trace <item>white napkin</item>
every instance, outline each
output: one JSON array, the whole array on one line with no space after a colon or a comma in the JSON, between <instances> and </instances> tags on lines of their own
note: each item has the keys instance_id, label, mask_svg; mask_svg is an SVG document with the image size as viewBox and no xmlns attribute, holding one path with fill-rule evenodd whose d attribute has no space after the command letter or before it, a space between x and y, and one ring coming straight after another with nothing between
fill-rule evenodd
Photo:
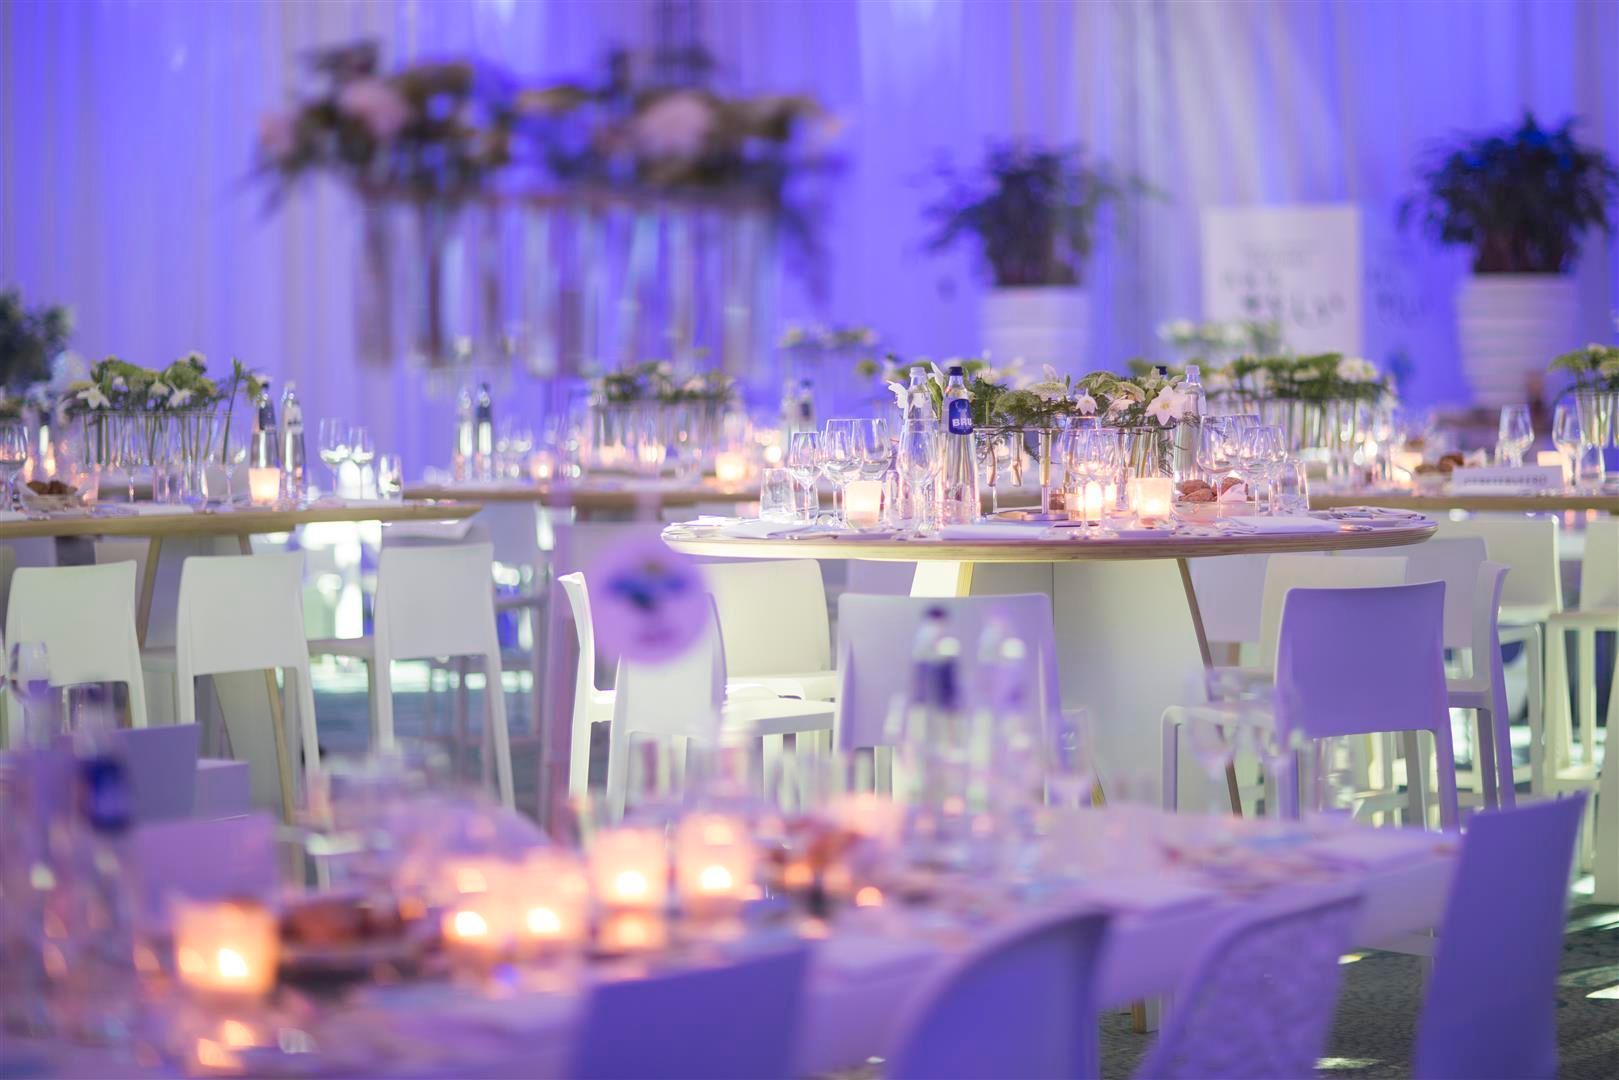
<instances>
[{"instance_id":1,"label":"white napkin","mask_svg":"<svg viewBox=\"0 0 1619 1080\"><path fill-rule=\"evenodd\" d=\"M22 521L27 520L27 515L21 511L4 510L0 512L0 521Z\"/></svg>"},{"instance_id":2,"label":"white napkin","mask_svg":"<svg viewBox=\"0 0 1619 1080\"><path fill-rule=\"evenodd\" d=\"M776 538L814 531L817 526L811 523L801 522L779 522L760 519L744 519L715 527L715 531L721 536L738 538L761 539Z\"/></svg>"},{"instance_id":3,"label":"white napkin","mask_svg":"<svg viewBox=\"0 0 1619 1080\"><path fill-rule=\"evenodd\" d=\"M1057 531L1045 524L1012 522L982 522L984 523L949 525L942 527L937 534L941 540L1043 540L1055 538Z\"/></svg>"}]
</instances>

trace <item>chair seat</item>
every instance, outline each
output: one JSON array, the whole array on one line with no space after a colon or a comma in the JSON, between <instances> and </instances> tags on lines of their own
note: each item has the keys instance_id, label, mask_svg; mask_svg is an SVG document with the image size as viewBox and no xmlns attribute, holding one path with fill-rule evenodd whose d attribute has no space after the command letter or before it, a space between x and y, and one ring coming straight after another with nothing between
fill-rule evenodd
<instances>
[{"instance_id":1,"label":"chair seat","mask_svg":"<svg viewBox=\"0 0 1619 1080\"><path fill-rule=\"evenodd\" d=\"M368 636L357 638L331 638L309 639L307 643L310 655L315 656L337 656L369 659L375 655L375 643L373 638Z\"/></svg>"},{"instance_id":2,"label":"chair seat","mask_svg":"<svg viewBox=\"0 0 1619 1080\"><path fill-rule=\"evenodd\" d=\"M1542 605L1502 604L1500 608L1499 620L1504 636L1508 627L1524 627L1546 622L1555 613L1551 605Z\"/></svg>"},{"instance_id":3,"label":"chair seat","mask_svg":"<svg viewBox=\"0 0 1619 1080\"><path fill-rule=\"evenodd\" d=\"M739 681L762 685L777 697L798 699L806 701L836 701L839 676L835 670L806 673L752 676L739 677Z\"/></svg>"},{"instance_id":4,"label":"chair seat","mask_svg":"<svg viewBox=\"0 0 1619 1080\"><path fill-rule=\"evenodd\" d=\"M835 709L827 703L803 702L770 696L746 695L739 699L729 698L722 712L722 730L731 733L747 732L758 736L791 734L831 730Z\"/></svg>"},{"instance_id":5,"label":"chair seat","mask_svg":"<svg viewBox=\"0 0 1619 1080\"><path fill-rule=\"evenodd\" d=\"M1599 607L1591 609L1573 610L1555 613L1547 620L1551 626L1563 628L1585 628L1613 630L1619 628L1619 607Z\"/></svg>"}]
</instances>

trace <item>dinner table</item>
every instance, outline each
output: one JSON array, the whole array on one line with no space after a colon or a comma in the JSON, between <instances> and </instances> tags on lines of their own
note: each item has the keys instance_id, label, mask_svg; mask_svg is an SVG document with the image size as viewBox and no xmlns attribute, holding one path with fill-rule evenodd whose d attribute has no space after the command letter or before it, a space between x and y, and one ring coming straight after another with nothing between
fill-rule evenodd
<instances>
[{"instance_id":1,"label":"dinner table","mask_svg":"<svg viewBox=\"0 0 1619 1080\"><path fill-rule=\"evenodd\" d=\"M1173 995L1217 936L1267 904L1352 893L1359 901L1353 940L1358 949L1405 944L1443 923L1460 846L1457 836L1308 819L1301 823L1173 814L1132 804L1052 812L1042 840L1041 882L1014 887L993 873L946 881L926 900L839 907L814 916L768 898L740 927L706 938L700 925L677 934L675 948L664 954L593 956L583 965L509 971L481 984L464 978L395 978L306 990L296 986L274 1006L286 1019L279 1046L257 1057L177 1060L178 1055L83 1046L44 1036L0 1040L0 1074L47 1078L251 1074L266 1076L567 1076L574 1040L594 984L693 967L716 966L773 949L806 946L811 956L796 1024L793 1075L820 1075L869 1067L870 1061L891 1056L913 1008L957 958L1012 926L1070 915L1104 913L1109 921L1097 965L1095 1003L1103 1011L1122 1009L1142 997ZM222 1020L202 1029L214 1039ZM229 1004L216 1003L221 1018L230 1016Z\"/></svg>"},{"instance_id":2,"label":"dinner table","mask_svg":"<svg viewBox=\"0 0 1619 1080\"><path fill-rule=\"evenodd\" d=\"M704 521L670 525L661 534L671 549L698 557L737 559L852 559L915 563L911 595L940 597L1039 592L1052 598L1062 706L1091 709L1098 757L1109 770L1152 788L1159 755L1159 720L1166 708L1201 700L1202 675L1214 663L1193 583L1189 560L1231 555L1327 552L1399 547L1427 541L1438 528L1433 520L1413 512L1356 508L1301 515L1222 517L1162 523L1148 528L1045 525L995 521L946 527L919 538L913 531L833 531L820 524Z\"/></svg>"},{"instance_id":3,"label":"dinner table","mask_svg":"<svg viewBox=\"0 0 1619 1080\"><path fill-rule=\"evenodd\" d=\"M1471 490L1452 492L1444 489L1366 488L1340 491L1311 491L1309 502L1313 510L1331 510L1363 505L1425 513L1456 511L1471 513L1541 513L1594 512L1619 515L1619 491L1610 490L1558 491L1542 493L1494 492Z\"/></svg>"},{"instance_id":4,"label":"dinner table","mask_svg":"<svg viewBox=\"0 0 1619 1080\"><path fill-rule=\"evenodd\" d=\"M571 510L578 520L609 520L635 518L658 518L665 508L695 508L707 505L743 506L758 501L758 484L731 484L710 480L691 480L615 477L590 477L571 482L514 480L429 482L406 485L403 494L409 500L450 501L473 501L489 505L528 504L552 510Z\"/></svg>"}]
</instances>

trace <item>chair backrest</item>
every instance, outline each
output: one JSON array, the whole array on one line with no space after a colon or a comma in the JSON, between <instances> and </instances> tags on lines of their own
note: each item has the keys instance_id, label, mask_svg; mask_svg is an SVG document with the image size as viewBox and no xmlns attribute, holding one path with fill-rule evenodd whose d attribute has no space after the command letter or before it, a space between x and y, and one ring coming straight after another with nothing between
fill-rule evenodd
<instances>
[{"instance_id":1,"label":"chair backrest","mask_svg":"<svg viewBox=\"0 0 1619 1080\"><path fill-rule=\"evenodd\" d=\"M1419 544L1384 549L1359 549L1340 552L1339 557L1363 557L1396 556L1406 558L1406 583L1442 581L1445 585L1444 642L1446 649L1472 648L1474 628L1474 591L1479 578L1478 569L1486 559L1486 544L1481 537L1434 538Z\"/></svg>"},{"instance_id":2,"label":"chair backrest","mask_svg":"<svg viewBox=\"0 0 1619 1080\"><path fill-rule=\"evenodd\" d=\"M1106 915L1067 913L1053 918L1049 914L1002 931L942 972L897 1027L898 1039L884 1074L894 1080L970 1077L1075 1078L1097 1076L1097 1028L1094 999L1095 972L1107 923Z\"/></svg>"},{"instance_id":3,"label":"chair backrest","mask_svg":"<svg viewBox=\"0 0 1619 1080\"><path fill-rule=\"evenodd\" d=\"M0 612L4 612L8 606L12 577L18 567L18 561L17 552L8 544L0 544Z\"/></svg>"},{"instance_id":4,"label":"chair backrest","mask_svg":"<svg viewBox=\"0 0 1619 1080\"><path fill-rule=\"evenodd\" d=\"M596 658L593 620L584 577L579 571L557 577L557 584L561 586L568 601L577 640L576 695L600 688L595 685Z\"/></svg>"},{"instance_id":5,"label":"chair backrest","mask_svg":"<svg viewBox=\"0 0 1619 1080\"><path fill-rule=\"evenodd\" d=\"M661 737L687 737L709 746L718 742L719 725L726 696L727 672L723 645L710 604L705 631L691 648L677 657L656 664L620 659L617 667L613 712L614 741L620 743L633 733Z\"/></svg>"},{"instance_id":6,"label":"chair backrest","mask_svg":"<svg viewBox=\"0 0 1619 1080\"><path fill-rule=\"evenodd\" d=\"M173 724L145 728L117 729L112 736L124 758L131 791L132 819L139 824L189 818L195 811L200 730L196 724Z\"/></svg>"},{"instance_id":7,"label":"chair backrest","mask_svg":"<svg viewBox=\"0 0 1619 1080\"><path fill-rule=\"evenodd\" d=\"M384 547L379 556L377 594L374 625L379 658L402 660L499 653L492 585L493 552L490 543Z\"/></svg>"},{"instance_id":8,"label":"chair backrest","mask_svg":"<svg viewBox=\"0 0 1619 1080\"><path fill-rule=\"evenodd\" d=\"M1270 669L1275 663L1284 606L1289 591L1296 588L1329 589L1366 588L1402 584L1406 579L1406 560L1398 556L1344 560L1307 555L1280 554L1271 556L1267 564L1262 603L1258 658L1259 664Z\"/></svg>"},{"instance_id":9,"label":"chair backrest","mask_svg":"<svg viewBox=\"0 0 1619 1080\"><path fill-rule=\"evenodd\" d=\"M19 569L14 573L6 617L5 642L44 642L48 653L51 683L57 687L97 682L127 683L134 726L146 727L144 679L135 622L135 563L123 562L104 565Z\"/></svg>"},{"instance_id":10,"label":"chair backrest","mask_svg":"<svg viewBox=\"0 0 1619 1080\"><path fill-rule=\"evenodd\" d=\"M1619 607L1619 517L1609 517L1588 521L1585 528L1585 546L1582 559L1579 599L1580 608L1587 611L1603 608Z\"/></svg>"},{"instance_id":11,"label":"chair backrest","mask_svg":"<svg viewBox=\"0 0 1619 1080\"><path fill-rule=\"evenodd\" d=\"M1206 639L1212 643L1258 643L1262 635L1263 602L1269 555L1235 555L1191 560L1189 565ZM1302 553L1302 557L1325 558L1325 553ZM1270 663L1271 657L1267 653L1265 663Z\"/></svg>"},{"instance_id":12,"label":"chair backrest","mask_svg":"<svg viewBox=\"0 0 1619 1080\"><path fill-rule=\"evenodd\" d=\"M1442 639L1444 583L1427 583L1351 589L1294 589L1287 595L1277 656L1276 701L1278 723L1316 738L1398 731L1433 730L1449 723Z\"/></svg>"},{"instance_id":13,"label":"chair backrest","mask_svg":"<svg viewBox=\"0 0 1619 1080\"><path fill-rule=\"evenodd\" d=\"M1009 631L1029 644L1037 665L1043 714L1053 716L1061 709L1051 598L1045 593L1030 593L958 598L922 598L846 594L839 599L838 706L834 742L841 749L883 746L892 742L886 724L895 698L910 687L913 648L920 628L929 611L942 608L947 614L950 627L962 643L960 676L964 685L971 687L977 677L979 637L992 616L1005 620Z\"/></svg>"},{"instance_id":14,"label":"chair backrest","mask_svg":"<svg viewBox=\"0 0 1619 1080\"><path fill-rule=\"evenodd\" d=\"M1289 1078L1311 1076L1328 1037L1341 981L1340 955L1350 947L1359 906L1359 896L1340 892L1267 902L1209 942L1193 965L1160 1036L1134 1075L1140 1080L1202 1080L1207 1077Z\"/></svg>"},{"instance_id":15,"label":"chair backrest","mask_svg":"<svg viewBox=\"0 0 1619 1080\"><path fill-rule=\"evenodd\" d=\"M1473 592L1473 609L1470 647L1472 654L1472 679L1475 683L1490 682L1492 707L1504 711L1507 706L1499 627L1499 608L1509 570L1504 564L1486 561L1478 566Z\"/></svg>"},{"instance_id":16,"label":"chair backrest","mask_svg":"<svg viewBox=\"0 0 1619 1080\"><path fill-rule=\"evenodd\" d=\"M185 559L181 573L176 640L176 656L193 677L274 668L307 669L308 657L302 599L303 555L297 553L220 556L195 556Z\"/></svg>"},{"instance_id":17,"label":"chair backrest","mask_svg":"<svg viewBox=\"0 0 1619 1080\"><path fill-rule=\"evenodd\" d=\"M831 666L830 623L820 564L813 560L786 559L757 562L723 561L705 565L702 569L714 602L725 652L726 667L730 678L827 671Z\"/></svg>"},{"instance_id":18,"label":"chair backrest","mask_svg":"<svg viewBox=\"0 0 1619 1080\"><path fill-rule=\"evenodd\" d=\"M1503 597L1503 603L1516 606L1548 607L1555 611L1562 608L1561 576L1559 562L1559 521L1553 516L1498 515L1479 515L1460 521L1440 520L1438 534L1440 538L1477 537L1485 541L1488 559L1511 567Z\"/></svg>"},{"instance_id":19,"label":"chair backrest","mask_svg":"<svg viewBox=\"0 0 1619 1080\"><path fill-rule=\"evenodd\" d=\"M721 966L598 983L590 992L567 1075L584 1080L638 1080L645 1077L768 1080L793 1076L794 1051L808 951L801 946Z\"/></svg>"},{"instance_id":20,"label":"chair backrest","mask_svg":"<svg viewBox=\"0 0 1619 1080\"><path fill-rule=\"evenodd\" d=\"M1555 1077L1557 1070L1556 1009L1571 860L1587 796L1582 792L1574 797L1474 816L1465 835L1416 1038L1413 1073L1419 1077L1442 1078L1470 1076Z\"/></svg>"}]
</instances>

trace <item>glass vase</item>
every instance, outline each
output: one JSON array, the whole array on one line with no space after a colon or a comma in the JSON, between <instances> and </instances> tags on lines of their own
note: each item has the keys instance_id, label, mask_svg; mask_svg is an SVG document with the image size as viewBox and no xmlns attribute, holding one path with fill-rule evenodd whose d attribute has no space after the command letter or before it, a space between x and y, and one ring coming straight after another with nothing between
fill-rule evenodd
<instances>
[{"instance_id":1,"label":"glass vase","mask_svg":"<svg viewBox=\"0 0 1619 1080\"><path fill-rule=\"evenodd\" d=\"M1578 390L1573 395L1583 431L1591 444L1599 448L1611 445L1619 445L1619 391L1593 390Z\"/></svg>"},{"instance_id":2,"label":"glass vase","mask_svg":"<svg viewBox=\"0 0 1619 1080\"><path fill-rule=\"evenodd\" d=\"M1122 457L1124 467L1123 488L1132 479L1151 477L1171 477L1173 472L1174 427L1147 425L1120 429Z\"/></svg>"}]
</instances>

